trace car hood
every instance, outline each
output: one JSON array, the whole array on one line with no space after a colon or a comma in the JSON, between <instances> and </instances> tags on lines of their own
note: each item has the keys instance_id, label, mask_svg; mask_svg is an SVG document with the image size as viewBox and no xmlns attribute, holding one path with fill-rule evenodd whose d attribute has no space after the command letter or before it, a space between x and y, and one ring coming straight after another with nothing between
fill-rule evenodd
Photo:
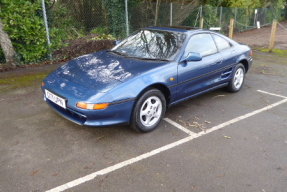
<instances>
[{"instance_id":1,"label":"car hood","mask_svg":"<svg viewBox=\"0 0 287 192\"><path fill-rule=\"evenodd\" d=\"M106 92L118 85L136 76L145 72L161 66L167 64L167 62L157 61L145 61L123 57L111 52L105 51L101 51L79 57L72 60L57 69L54 73L58 76L62 78L87 88L95 90L99 92Z\"/></svg>"}]
</instances>

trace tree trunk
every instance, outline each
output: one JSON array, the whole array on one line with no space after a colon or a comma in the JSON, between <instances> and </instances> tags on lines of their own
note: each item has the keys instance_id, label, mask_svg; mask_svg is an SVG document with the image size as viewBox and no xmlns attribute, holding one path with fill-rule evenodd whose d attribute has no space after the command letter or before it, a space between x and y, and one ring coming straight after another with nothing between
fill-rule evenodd
<instances>
[{"instance_id":1,"label":"tree trunk","mask_svg":"<svg viewBox=\"0 0 287 192\"><path fill-rule=\"evenodd\" d=\"M14 67L16 66L17 62L16 53L14 49L9 36L3 29L4 28L1 19L0 20L0 44L6 60L6 64L10 65Z\"/></svg>"},{"instance_id":2,"label":"tree trunk","mask_svg":"<svg viewBox=\"0 0 287 192\"><path fill-rule=\"evenodd\" d=\"M159 0L156 1L156 6L155 17L155 21L154 25L156 26L157 24L158 16L159 4Z\"/></svg>"}]
</instances>

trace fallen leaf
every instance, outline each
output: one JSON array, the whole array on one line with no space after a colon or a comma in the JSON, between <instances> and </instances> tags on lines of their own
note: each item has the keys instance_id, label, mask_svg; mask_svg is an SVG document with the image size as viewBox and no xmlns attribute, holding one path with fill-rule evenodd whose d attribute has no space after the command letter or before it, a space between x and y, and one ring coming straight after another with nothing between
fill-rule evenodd
<instances>
[{"instance_id":1,"label":"fallen leaf","mask_svg":"<svg viewBox=\"0 0 287 192\"><path fill-rule=\"evenodd\" d=\"M102 136L95 139L98 141L101 139L105 137L105 135Z\"/></svg>"},{"instance_id":2,"label":"fallen leaf","mask_svg":"<svg viewBox=\"0 0 287 192\"><path fill-rule=\"evenodd\" d=\"M104 181L105 180L101 179L98 184L98 187L101 187Z\"/></svg>"},{"instance_id":3,"label":"fallen leaf","mask_svg":"<svg viewBox=\"0 0 287 192\"><path fill-rule=\"evenodd\" d=\"M225 138L230 139L232 138L228 136L224 136Z\"/></svg>"},{"instance_id":4,"label":"fallen leaf","mask_svg":"<svg viewBox=\"0 0 287 192\"><path fill-rule=\"evenodd\" d=\"M58 173L55 173L52 175L53 177L58 176Z\"/></svg>"},{"instance_id":5,"label":"fallen leaf","mask_svg":"<svg viewBox=\"0 0 287 192\"><path fill-rule=\"evenodd\" d=\"M40 170L35 170L36 171L33 171L29 174L33 176L34 176L40 172Z\"/></svg>"},{"instance_id":6,"label":"fallen leaf","mask_svg":"<svg viewBox=\"0 0 287 192\"><path fill-rule=\"evenodd\" d=\"M227 95L218 95L213 97L214 98L219 97L223 97Z\"/></svg>"},{"instance_id":7,"label":"fallen leaf","mask_svg":"<svg viewBox=\"0 0 287 192\"><path fill-rule=\"evenodd\" d=\"M182 120L178 119L176 119L177 121L184 124L183 126L186 128L187 128L187 123Z\"/></svg>"},{"instance_id":8,"label":"fallen leaf","mask_svg":"<svg viewBox=\"0 0 287 192\"><path fill-rule=\"evenodd\" d=\"M87 166L85 167L83 168L85 169L91 169L91 168Z\"/></svg>"}]
</instances>

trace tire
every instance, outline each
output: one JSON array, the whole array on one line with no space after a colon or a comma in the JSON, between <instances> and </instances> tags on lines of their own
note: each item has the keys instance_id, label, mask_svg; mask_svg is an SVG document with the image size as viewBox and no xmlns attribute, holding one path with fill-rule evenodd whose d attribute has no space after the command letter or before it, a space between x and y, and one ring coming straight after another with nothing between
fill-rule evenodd
<instances>
[{"instance_id":1,"label":"tire","mask_svg":"<svg viewBox=\"0 0 287 192\"><path fill-rule=\"evenodd\" d=\"M166 110L166 101L164 96L162 92L156 89L148 89L147 91L142 94L136 102L133 109L133 112L131 116L130 126L135 130L143 133L147 133L153 131L157 127L164 115Z\"/></svg>"},{"instance_id":2,"label":"tire","mask_svg":"<svg viewBox=\"0 0 287 192\"><path fill-rule=\"evenodd\" d=\"M232 78L227 87L227 90L232 93L237 92L241 89L244 82L245 76L245 68L240 62L235 68L234 72L232 76Z\"/></svg>"}]
</instances>

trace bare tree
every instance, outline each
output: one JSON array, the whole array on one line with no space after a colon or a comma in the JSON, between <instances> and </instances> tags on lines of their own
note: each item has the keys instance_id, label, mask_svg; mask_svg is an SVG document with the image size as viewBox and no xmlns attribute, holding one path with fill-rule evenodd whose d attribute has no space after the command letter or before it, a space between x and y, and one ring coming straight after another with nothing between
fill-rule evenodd
<instances>
[{"instance_id":1,"label":"bare tree","mask_svg":"<svg viewBox=\"0 0 287 192\"><path fill-rule=\"evenodd\" d=\"M154 16L154 25L157 25L158 23L159 11L161 2L162 3L174 3L173 12L173 25L180 25L195 9L198 5L200 1L201 0L144 0L142 1L147 3L147 10L149 10Z\"/></svg>"},{"instance_id":2,"label":"bare tree","mask_svg":"<svg viewBox=\"0 0 287 192\"><path fill-rule=\"evenodd\" d=\"M181 2L179 1L174 2L179 4L177 5L179 6L174 6L173 11L174 12L173 17L173 25L175 25L176 26L181 24L195 9L199 2L199 0L185 1L187 0L181 0Z\"/></svg>"},{"instance_id":3,"label":"bare tree","mask_svg":"<svg viewBox=\"0 0 287 192\"><path fill-rule=\"evenodd\" d=\"M10 65L14 67L16 66L17 62L16 53L10 39L9 35L5 32L3 28L4 28L1 18L0 20L0 44L6 60L6 64Z\"/></svg>"}]
</instances>

